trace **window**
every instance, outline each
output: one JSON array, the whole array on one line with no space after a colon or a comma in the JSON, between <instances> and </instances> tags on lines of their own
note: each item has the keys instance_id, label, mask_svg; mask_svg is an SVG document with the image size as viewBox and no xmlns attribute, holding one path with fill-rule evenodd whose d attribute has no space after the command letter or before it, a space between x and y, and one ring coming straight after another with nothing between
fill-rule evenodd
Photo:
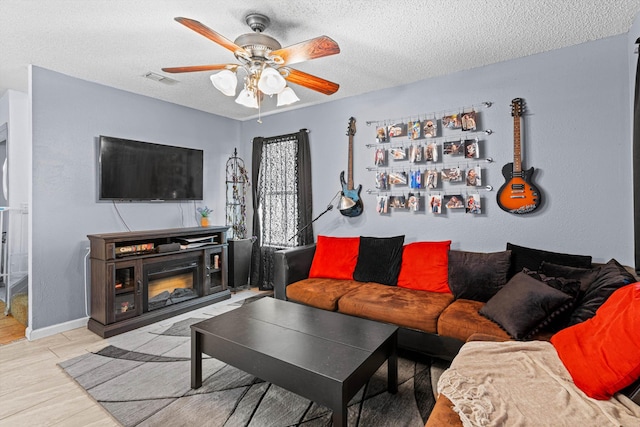
<instances>
[{"instance_id":1,"label":"window","mask_svg":"<svg viewBox=\"0 0 640 427\"><path fill-rule=\"evenodd\" d=\"M257 239L252 262L251 285L264 289L273 289L274 271L274 252L280 249L302 245L313 242L313 231L310 225L312 213L311 168L308 134L303 128L298 133L268 138L258 137L253 140L252 168L253 202L254 211L253 232Z\"/></svg>"},{"instance_id":2,"label":"window","mask_svg":"<svg viewBox=\"0 0 640 427\"><path fill-rule=\"evenodd\" d=\"M258 213L261 224L261 245L270 247L280 248L297 246L297 239L290 239L298 233L298 195L297 168L298 142L296 138L268 143L263 146L260 172L258 181L260 196L258 207Z\"/></svg>"}]
</instances>

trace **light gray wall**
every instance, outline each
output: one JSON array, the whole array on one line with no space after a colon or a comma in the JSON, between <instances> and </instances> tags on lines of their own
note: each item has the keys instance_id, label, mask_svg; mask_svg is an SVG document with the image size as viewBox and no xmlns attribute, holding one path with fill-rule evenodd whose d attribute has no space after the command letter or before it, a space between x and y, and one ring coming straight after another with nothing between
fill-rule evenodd
<instances>
[{"instance_id":1,"label":"light gray wall","mask_svg":"<svg viewBox=\"0 0 640 427\"><path fill-rule=\"evenodd\" d=\"M254 120L242 122L242 144L256 136L270 136L294 131L305 127L309 129L313 163L314 215L320 213L340 188L338 178L341 171L347 169L347 123L350 115L357 119L357 130L354 141L354 183L363 185L364 213L356 218L343 217L335 210L316 221L315 234L386 236L404 234L407 241L426 240L451 240L454 248L473 251L503 251L507 242L549 250L592 255L597 262L606 262L612 257L626 264L633 264L631 157L629 103L628 36L622 35L576 46L422 81L416 83L263 118L260 125ZM482 127L496 132L483 140L483 157L493 157L494 163L486 166L483 175L485 182L494 186L494 192L482 193L484 213L479 217L457 212L434 216L428 213L394 212L387 216L378 216L375 211L375 197L364 192L374 188L374 174L365 170L372 165L373 151L365 146L374 142L375 129L364 122L398 118L474 105L485 101L495 102L493 107L480 110ZM513 161L513 120L510 114L510 101L517 96L525 99L528 113L524 118L524 163L537 169L534 180L545 196L544 206L532 214L517 216L502 211L495 201L496 191L504 182L501 172L503 164Z\"/></svg>"},{"instance_id":2,"label":"light gray wall","mask_svg":"<svg viewBox=\"0 0 640 427\"><path fill-rule=\"evenodd\" d=\"M232 120L73 78L33 66L32 88L33 106L33 242L32 307L34 330L85 317L83 271L83 261L88 245L87 234L126 231L111 202L97 202L96 192L97 166L97 138L100 134L157 143L204 149L204 203L214 208L213 223L224 224L224 170L225 163L239 139L240 123ZM119 209L130 229L139 230L196 226L194 203L119 203Z\"/></svg>"}]
</instances>

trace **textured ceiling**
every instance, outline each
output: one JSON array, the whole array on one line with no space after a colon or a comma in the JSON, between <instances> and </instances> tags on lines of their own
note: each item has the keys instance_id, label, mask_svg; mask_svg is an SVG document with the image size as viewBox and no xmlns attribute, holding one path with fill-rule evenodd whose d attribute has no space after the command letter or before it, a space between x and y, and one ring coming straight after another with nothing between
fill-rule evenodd
<instances>
[{"instance_id":1,"label":"textured ceiling","mask_svg":"<svg viewBox=\"0 0 640 427\"><path fill-rule=\"evenodd\" d=\"M339 0L310 1L306 0L209 0L0 0L0 95L8 88L27 92L27 65L32 64L83 79L239 120L255 117L256 111L236 104L233 98L223 96L211 85L208 72L169 75L160 70L164 67L236 62L232 53L173 20L178 15L199 21L231 40L250 30L243 20L248 12L266 13L273 22L265 33L275 37L284 47L322 35L332 37L341 47L341 54L297 64L295 68L340 84L337 94L327 96L296 85L291 85L302 100L291 108L324 102L581 43L627 32L640 8L640 0L478 0L472 1L438 0L351 1ZM143 78L149 71L174 78L177 83L167 84ZM275 111L275 99L267 99L263 105L263 114Z\"/></svg>"}]
</instances>

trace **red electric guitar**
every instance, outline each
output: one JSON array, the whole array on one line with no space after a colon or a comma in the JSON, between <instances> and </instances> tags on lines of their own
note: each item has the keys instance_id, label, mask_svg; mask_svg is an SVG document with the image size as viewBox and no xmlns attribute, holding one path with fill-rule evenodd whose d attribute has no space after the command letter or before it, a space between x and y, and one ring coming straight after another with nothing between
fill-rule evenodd
<instances>
[{"instance_id":1,"label":"red electric guitar","mask_svg":"<svg viewBox=\"0 0 640 427\"><path fill-rule=\"evenodd\" d=\"M533 167L527 170L522 170L521 151L521 117L524 111L524 101L520 98L516 98L512 100L512 115L514 119L514 162L506 164L502 169L502 173L506 181L499 190L497 196L497 201L500 208L507 212L515 214L523 214L530 213L539 207L542 201L541 193L534 184L532 179L534 171Z\"/></svg>"}]
</instances>

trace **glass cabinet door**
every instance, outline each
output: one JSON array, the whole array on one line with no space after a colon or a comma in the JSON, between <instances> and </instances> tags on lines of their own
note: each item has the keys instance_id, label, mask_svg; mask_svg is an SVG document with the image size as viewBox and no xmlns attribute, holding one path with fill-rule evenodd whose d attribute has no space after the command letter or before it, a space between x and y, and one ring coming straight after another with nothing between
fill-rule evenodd
<instances>
[{"instance_id":1,"label":"glass cabinet door","mask_svg":"<svg viewBox=\"0 0 640 427\"><path fill-rule=\"evenodd\" d=\"M112 272L113 301L112 305L113 319L115 322L132 317L136 316L141 313L140 300L140 283L138 269L135 262L128 262L126 263L116 263L111 266Z\"/></svg>"}]
</instances>

